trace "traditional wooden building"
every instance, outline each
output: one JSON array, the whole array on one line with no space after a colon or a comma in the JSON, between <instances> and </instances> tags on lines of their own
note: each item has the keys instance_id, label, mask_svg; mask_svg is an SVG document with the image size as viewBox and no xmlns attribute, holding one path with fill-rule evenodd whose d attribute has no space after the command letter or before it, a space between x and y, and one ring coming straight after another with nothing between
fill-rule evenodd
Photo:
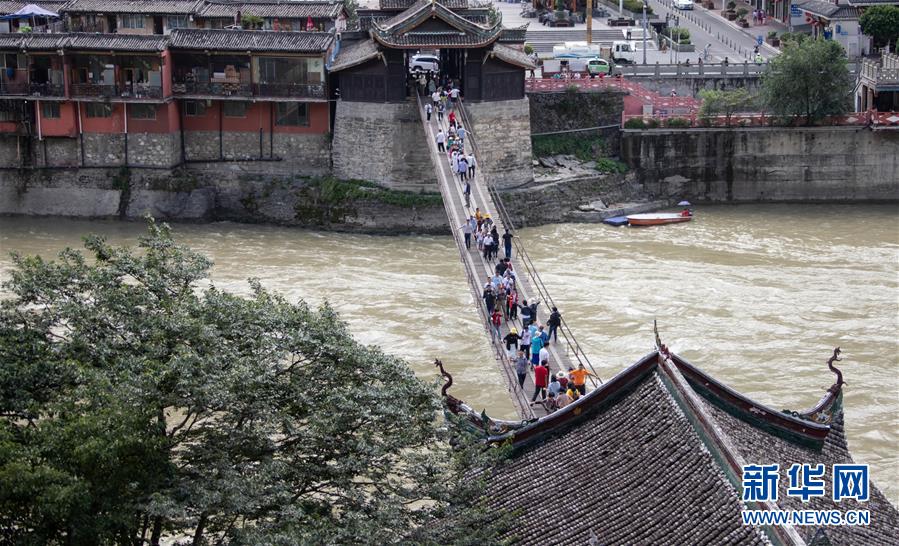
<instances>
[{"instance_id":1,"label":"traditional wooden building","mask_svg":"<svg viewBox=\"0 0 899 546\"><path fill-rule=\"evenodd\" d=\"M339 90L335 116L333 151L335 173L340 177L375 179L391 187L407 189L433 188L436 181L425 147L425 138L416 101L417 85L410 70L410 59L419 52L438 56L440 82L458 89L479 139L482 172L492 175L493 183L502 188L521 184L532 180L529 108L524 86L526 73L535 66L524 52L524 28L510 29L503 28L500 14L492 8L470 6L467 0L381 0L378 10L359 10L361 32L344 34L339 51L330 68L332 86ZM373 147L383 152L383 160L372 161L358 158L357 150ZM494 139L489 135L498 129L503 132L502 138ZM405 153L417 149L421 153Z\"/></svg>"},{"instance_id":2,"label":"traditional wooden building","mask_svg":"<svg viewBox=\"0 0 899 546\"><path fill-rule=\"evenodd\" d=\"M361 27L368 29L368 37L354 43L347 40L330 70L337 74L342 100L369 102L402 102L409 96L409 61L412 55L422 51L437 51L440 59L440 73L453 79L467 101L523 99L525 95L524 84L525 70L533 68L533 61L522 52L523 34L520 43L500 43L505 31L498 13L485 8L469 9L464 0L402 2L395 0L385 0L379 9L360 12Z\"/></svg>"},{"instance_id":3,"label":"traditional wooden building","mask_svg":"<svg viewBox=\"0 0 899 546\"><path fill-rule=\"evenodd\" d=\"M741 395L659 344L659 351L652 352L576 402L534 422L485 421L482 416L444 390L448 410L466 417L473 427L483 430L490 444L512 443L513 459L490 473L487 497L491 508L515 513L513 526L506 538L521 544L679 544L702 545L854 545L883 546L899 544L899 512L872 482L866 500L846 499L835 501L831 475L835 465L854 463L846 442L842 404L842 374L828 362L838 378L815 407L805 411L776 410ZM870 521L865 525L744 525L741 514L744 510L779 511L869 511ZM748 500L743 485L743 465L779 465L775 499ZM794 464L824 465L827 477L820 492L803 501L790 488L787 470Z\"/></svg>"}]
</instances>

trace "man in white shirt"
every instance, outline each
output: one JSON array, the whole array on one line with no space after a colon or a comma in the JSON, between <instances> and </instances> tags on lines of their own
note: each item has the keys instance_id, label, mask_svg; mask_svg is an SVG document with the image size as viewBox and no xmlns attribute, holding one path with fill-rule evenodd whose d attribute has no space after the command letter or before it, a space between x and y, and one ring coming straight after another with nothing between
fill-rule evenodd
<instances>
[{"instance_id":1,"label":"man in white shirt","mask_svg":"<svg viewBox=\"0 0 899 546\"><path fill-rule=\"evenodd\" d=\"M445 143L446 135L441 128L436 135L436 141L439 152L445 152Z\"/></svg>"},{"instance_id":2,"label":"man in white shirt","mask_svg":"<svg viewBox=\"0 0 899 546\"><path fill-rule=\"evenodd\" d=\"M440 94L438 91L434 91L431 95L432 102L434 108L437 108L437 106L440 101Z\"/></svg>"}]
</instances>

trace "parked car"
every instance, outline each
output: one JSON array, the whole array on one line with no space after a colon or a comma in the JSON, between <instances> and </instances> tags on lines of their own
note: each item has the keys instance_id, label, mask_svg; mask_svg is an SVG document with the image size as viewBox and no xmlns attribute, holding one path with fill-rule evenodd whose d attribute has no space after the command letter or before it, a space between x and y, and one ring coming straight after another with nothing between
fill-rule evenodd
<instances>
[{"instance_id":1,"label":"parked car","mask_svg":"<svg viewBox=\"0 0 899 546\"><path fill-rule=\"evenodd\" d=\"M674 7L680 10L693 10L693 2L690 0L674 0Z\"/></svg>"},{"instance_id":2,"label":"parked car","mask_svg":"<svg viewBox=\"0 0 899 546\"><path fill-rule=\"evenodd\" d=\"M418 54L412 56L409 65L410 72L428 71L435 72L439 72L439 58L432 55Z\"/></svg>"}]
</instances>

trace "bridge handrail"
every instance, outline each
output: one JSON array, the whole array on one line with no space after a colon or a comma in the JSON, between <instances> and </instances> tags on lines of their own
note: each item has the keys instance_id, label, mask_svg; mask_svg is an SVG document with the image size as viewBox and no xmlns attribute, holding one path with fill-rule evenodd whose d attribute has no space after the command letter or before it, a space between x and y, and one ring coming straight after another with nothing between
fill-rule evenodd
<instances>
[{"instance_id":1,"label":"bridge handrail","mask_svg":"<svg viewBox=\"0 0 899 546\"><path fill-rule=\"evenodd\" d=\"M551 307L556 306L548 290L539 275L524 246L520 241L520 237L514 237L513 243L519 256L543 301ZM585 364L597 380L602 383L601 378L579 344L563 317L559 329L566 344L580 364ZM513 230L517 230L495 186L482 168L480 172L494 201L503 224ZM463 103L460 99L459 104L459 111L465 127L467 127L466 139L474 150L476 155L482 157L478 152L478 147L472 124ZM591 381L595 387L596 383L591 376Z\"/></svg>"},{"instance_id":2,"label":"bridge handrail","mask_svg":"<svg viewBox=\"0 0 899 546\"><path fill-rule=\"evenodd\" d=\"M491 334L492 326L485 307L481 302L481 294L477 293L475 287L480 285L470 265L463 253L464 242L458 228L452 220L452 216L448 214L447 217L450 227L468 282L470 290L474 297L475 305L482 320L482 325L491 338L491 346L493 350L495 359L499 362L504 374L506 374L511 386L518 379L511 377L511 369L508 363L509 359L502 345L502 341ZM437 184L446 207L450 206L452 199L443 184ZM527 414L521 416L525 419L535 417L532 409L528 406L521 406ZM419 116L424 109L421 100L421 96L416 97ZM428 147L429 155L431 155L431 147L430 136L425 132L429 142ZM439 164L434 167L440 169Z\"/></svg>"}]
</instances>

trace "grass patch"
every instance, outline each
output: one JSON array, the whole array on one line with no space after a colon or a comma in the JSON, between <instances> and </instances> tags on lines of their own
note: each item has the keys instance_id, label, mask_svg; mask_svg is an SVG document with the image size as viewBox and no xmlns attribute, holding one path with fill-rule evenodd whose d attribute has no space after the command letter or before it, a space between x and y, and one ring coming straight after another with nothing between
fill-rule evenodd
<instances>
[{"instance_id":1,"label":"grass patch","mask_svg":"<svg viewBox=\"0 0 899 546\"><path fill-rule=\"evenodd\" d=\"M597 158L597 150L601 150L605 143L603 139L598 137L588 137L562 134L564 135L549 135L532 137L532 154L537 157L546 157L556 155L572 155L583 161L590 161Z\"/></svg>"},{"instance_id":2,"label":"grass patch","mask_svg":"<svg viewBox=\"0 0 899 546\"><path fill-rule=\"evenodd\" d=\"M369 200L395 206L411 208L412 207L438 205L442 204L442 196L438 193L425 193L406 191L400 191L388 189L371 182L362 180L342 180L331 177L317 177L309 180L304 188L315 195L319 203L337 205L359 200Z\"/></svg>"}]
</instances>

